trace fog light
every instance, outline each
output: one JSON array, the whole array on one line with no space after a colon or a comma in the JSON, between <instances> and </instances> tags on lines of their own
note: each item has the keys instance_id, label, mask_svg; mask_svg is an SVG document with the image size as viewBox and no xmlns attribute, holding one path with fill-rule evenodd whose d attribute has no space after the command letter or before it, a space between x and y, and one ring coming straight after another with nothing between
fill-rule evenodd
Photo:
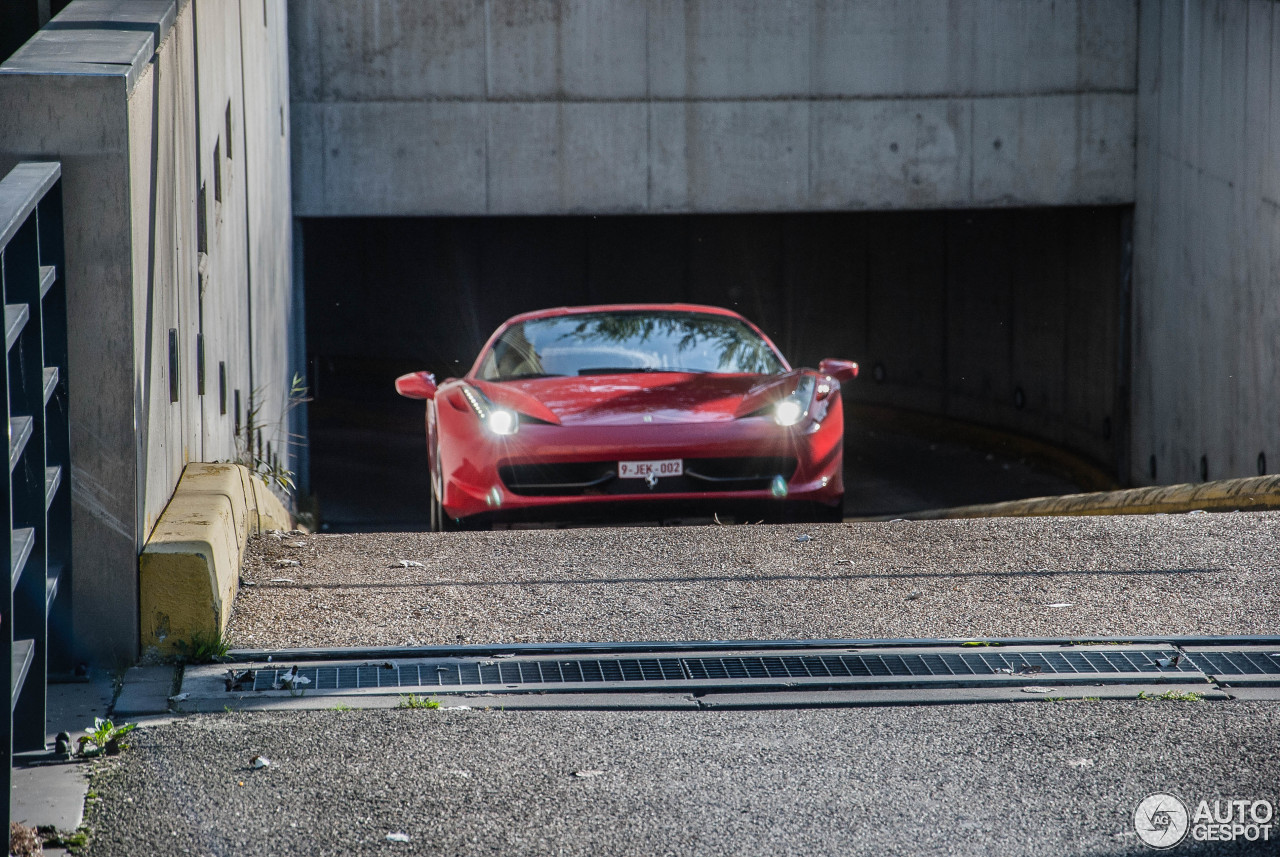
<instances>
[{"instance_id":1,"label":"fog light","mask_svg":"<svg viewBox=\"0 0 1280 857\"><path fill-rule=\"evenodd\" d=\"M772 480L770 491L772 496L779 499L787 497L788 489L786 481L782 475L775 475Z\"/></svg>"},{"instance_id":2,"label":"fog light","mask_svg":"<svg viewBox=\"0 0 1280 857\"><path fill-rule=\"evenodd\" d=\"M497 486L493 486L486 496L487 505L493 508L501 507L504 498L500 488Z\"/></svg>"}]
</instances>

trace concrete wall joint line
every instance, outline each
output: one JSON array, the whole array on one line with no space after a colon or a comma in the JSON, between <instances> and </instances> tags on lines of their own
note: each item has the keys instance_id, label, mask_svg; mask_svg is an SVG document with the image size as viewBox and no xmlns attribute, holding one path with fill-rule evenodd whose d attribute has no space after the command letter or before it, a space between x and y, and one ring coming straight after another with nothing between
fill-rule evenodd
<instances>
[{"instance_id":1,"label":"concrete wall joint line","mask_svg":"<svg viewBox=\"0 0 1280 857\"><path fill-rule=\"evenodd\" d=\"M923 102L960 99L972 101L999 100L1011 101L1044 98L1077 98L1083 96L1135 96L1134 89L1099 89L1082 91L1073 89L1056 89L1033 92L990 92L958 93L942 91L926 93L896 94L791 94L744 96L676 96L646 95L597 97L556 93L545 95L528 94L487 96L480 98L463 95L434 94L427 96L398 98L324 99L294 99L294 104L319 106L343 104L382 105L447 104L711 104L802 103Z\"/></svg>"}]
</instances>

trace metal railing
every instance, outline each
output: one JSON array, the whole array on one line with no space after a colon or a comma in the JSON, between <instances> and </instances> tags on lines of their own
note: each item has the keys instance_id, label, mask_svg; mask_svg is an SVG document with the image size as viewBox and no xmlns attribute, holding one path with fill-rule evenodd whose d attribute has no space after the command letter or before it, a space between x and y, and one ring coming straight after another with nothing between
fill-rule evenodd
<instances>
[{"instance_id":1,"label":"metal railing","mask_svg":"<svg viewBox=\"0 0 1280 857\"><path fill-rule=\"evenodd\" d=\"M3 299L6 360L0 383L9 433L7 490L0 491L0 536L7 532L8 598L0 599L0 662L10 665L8 717L0 717L5 793L11 794L13 753L45 749L47 680L51 663L62 668L69 659L71 528L66 306L60 164L53 162L21 162L0 181L0 292ZM5 798L4 830L8 829L10 806Z\"/></svg>"}]
</instances>

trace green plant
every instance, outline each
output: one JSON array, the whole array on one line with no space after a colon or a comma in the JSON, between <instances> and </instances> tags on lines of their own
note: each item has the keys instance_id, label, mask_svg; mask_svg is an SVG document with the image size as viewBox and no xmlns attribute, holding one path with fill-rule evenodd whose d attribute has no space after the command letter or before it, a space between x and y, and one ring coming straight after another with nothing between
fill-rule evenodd
<instances>
[{"instance_id":1,"label":"green plant","mask_svg":"<svg viewBox=\"0 0 1280 857\"><path fill-rule=\"evenodd\" d=\"M267 427L276 438L283 438L285 447L295 445L304 439L284 427L292 411L311 400L308 389L301 374L295 372L278 419L273 426L264 426L262 414L266 402L265 388L257 388L251 391L242 435L236 437L237 452L236 463L242 464L262 479L264 483L275 486L287 493L292 493L296 488L295 473L280 462L278 452L271 449L269 442L264 445L263 429Z\"/></svg>"},{"instance_id":2,"label":"green plant","mask_svg":"<svg viewBox=\"0 0 1280 857\"><path fill-rule=\"evenodd\" d=\"M1048 702L1088 703L1095 703L1100 702L1100 697L1074 697L1048 696L1043 699Z\"/></svg>"},{"instance_id":3,"label":"green plant","mask_svg":"<svg viewBox=\"0 0 1280 857\"><path fill-rule=\"evenodd\" d=\"M397 708L402 709L436 709L440 708L440 703L433 699L422 697L411 693L409 694L400 696Z\"/></svg>"},{"instance_id":4,"label":"green plant","mask_svg":"<svg viewBox=\"0 0 1280 857\"><path fill-rule=\"evenodd\" d=\"M999 642L973 641L963 642L961 646L968 647L997 647L1001 645Z\"/></svg>"},{"instance_id":5,"label":"green plant","mask_svg":"<svg viewBox=\"0 0 1280 857\"><path fill-rule=\"evenodd\" d=\"M43 826L38 829L43 839L43 846L48 847L65 849L74 853L78 853L84 850L88 843L88 832L86 826L82 825L75 831L70 833L63 833L51 826Z\"/></svg>"},{"instance_id":6,"label":"green plant","mask_svg":"<svg viewBox=\"0 0 1280 857\"><path fill-rule=\"evenodd\" d=\"M95 718L94 726L85 729L86 734L78 739L80 755L87 757L102 755L116 755L121 749L126 749L129 745L121 743L120 739L136 728L137 723L127 723L117 726L109 719Z\"/></svg>"},{"instance_id":7,"label":"green plant","mask_svg":"<svg viewBox=\"0 0 1280 857\"><path fill-rule=\"evenodd\" d=\"M331 708L330 711L341 712L345 712L353 710L352 707L341 703L339 703Z\"/></svg>"},{"instance_id":8,"label":"green plant","mask_svg":"<svg viewBox=\"0 0 1280 857\"><path fill-rule=\"evenodd\" d=\"M175 648L178 653L179 660L184 663L199 664L218 662L226 659L230 648L228 639L219 631L209 633L199 632L193 633L190 641L184 640L175 641Z\"/></svg>"},{"instance_id":9,"label":"green plant","mask_svg":"<svg viewBox=\"0 0 1280 857\"><path fill-rule=\"evenodd\" d=\"M1192 691L1184 692L1179 692L1174 690L1170 690L1157 695L1148 694L1144 691L1140 691L1137 698L1146 701L1166 701L1189 702L1198 702L1203 700L1203 695Z\"/></svg>"}]
</instances>

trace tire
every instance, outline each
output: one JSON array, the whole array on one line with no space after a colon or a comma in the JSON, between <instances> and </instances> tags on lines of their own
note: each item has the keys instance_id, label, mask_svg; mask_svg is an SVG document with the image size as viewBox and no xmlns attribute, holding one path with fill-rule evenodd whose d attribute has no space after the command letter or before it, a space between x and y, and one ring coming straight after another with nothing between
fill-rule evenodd
<instances>
[{"instance_id":1,"label":"tire","mask_svg":"<svg viewBox=\"0 0 1280 857\"><path fill-rule=\"evenodd\" d=\"M441 507L435 491L433 481L429 481L429 530L432 532L438 532L442 531L441 513Z\"/></svg>"},{"instance_id":2,"label":"tire","mask_svg":"<svg viewBox=\"0 0 1280 857\"><path fill-rule=\"evenodd\" d=\"M466 530L483 529L492 528L478 525L473 522L455 520L448 516L443 506L441 497L437 495L434 484L438 481L443 489L443 481L442 472L439 468L439 457L437 448L436 463L436 479L432 480L430 502L430 528L432 532L458 532Z\"/></svg>"},{"instance_id":3,"label":"tire","mask_svg":"<svg viewBox=\"0 0 1280 857\"><path fill-rule=\"evenodd\" d=\"M443 532L447 531L446 523L447 519L440 498L437 493L436 484L440 479L439 453L437 448L433 457L435 463L433 469L434 475L429 481L429 527L432 532Z\"/></svg>"}]
</instances>

